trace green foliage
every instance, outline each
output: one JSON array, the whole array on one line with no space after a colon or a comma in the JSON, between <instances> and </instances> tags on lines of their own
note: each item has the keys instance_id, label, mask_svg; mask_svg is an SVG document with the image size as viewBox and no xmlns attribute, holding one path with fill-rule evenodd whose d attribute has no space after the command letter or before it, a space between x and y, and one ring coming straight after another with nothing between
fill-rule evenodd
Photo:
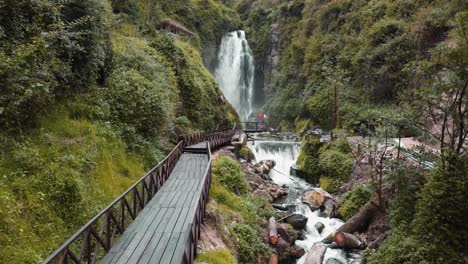
<instances>
[{"instance_id":1,"label":"green foliage","mask_svg":"<svg viewBox=\"0 0 468 264\"><path fill-rule=\"evenodd\" d=\"M321 144L319 139L312 136L310 136L303 140L300 153L296 161L299 168L305 172L312 179L319 179L321 188L331 193L337 193L342 183L347 180L348 177L351 173L352 168L351 147L345 138L339 138L336 140L323 145Z\"/></svg>"},{"instance_id":2,"label":"green foliage","mask_svg":"<svg viewBox=\"0 0 468 264\"><path fill-rule=\"evenodd\" d=\"M235 184L245 185L244 173L241 172L239 163L228 157L224 156L216 159L213 163L213 177L210 192L210 197L217 203L216 208L219 214L230 216L229 218L224 217L225 222L218 222L219 228L223 230L230 230L229 236L234 236L234 245L231 245L236 248L239 263L252 263L259 255L263 256L267 251L267 247L259 238L259 232L261 229L260 224L261 222L276 214L271 205L266 199L259 197L254 197L244 191L242 195L236 195L238 189ZM233 226L231 225L232 221L229 219L236 219L238 223ZM239 215L241 220L239 221Z\"/></svg>"},{"instance_id":3,"label":"green foliage","mask_svg":"<svg viewBox=\"0 0 468 264\"><path fill-rule=\"evenodd\" d=\"M359 186L344 194L339 204L339 212L345 220L349 219L354 215L369 201L371 196L371 192L367 188Z\"/></svg>"},{"instance_id":4,"label":"green foliage","mask_svg":"<svg viewBox=\"0 0 468 264\"><path fill-rule=\"evenodd\" d=\"M337 179L342 181L346 180L351 173L352 167L352 159L348 156L336 150L327 150L320 154L319 162L322 174L323 175L330 178Z\"/></svg>"},{"instance_id":5,"label":"green foliage","mask_svg":"<svg viewBox=\"0 0 468 264\"><path fill-rule=\"evenodd\" d=\"M237 194L245 194L247 191L247 183L245 179L245 174L241 170L240 164L234 160L230 158L226 157L221 157L214 162L213 167L213 173L217 175L221 183L228 190Z\"/></svg>"},{"instance_id":6,"label":"green foliage","mask_svg":"<svg viewBox=\"0 0 468 264\"><path fill-rule=\"evenodd\" d=\"M239 259L238 258L239 263L243 263L247 264L256 262L258 256L264 256L268 252L268 248L261 242L258 232L248 225L237 223L232 228L234 233L237 244L238 255Z\"/></svg>"},{"instance_id":7,"label":"green foliage","mask_svg":"<svg viewBox=\"0 0 468 264\"><path fill-rule=\"evenodd\" d=\"M337 179L333 179L328 177L322 176L324 177L320 177L319 182L320 188L321 188L326 191L334 194L339 192L342 183L341 181Z\"/></svg>"},{"instance_id":8,"label":"green foliage","mask_svg":"<svg viewBox=\"0 0 468 264\"><path fill-rule=\"evenodd\" d=\"M236 264L236 260L235 259L229 251L230 250L224 249L215 249L213 250L205 251L201 253L198 255L196 260L198 263L203 262L210 264Z\"/></svg>"},{"instance_id":9,"label":"green foliage","mask_svg":"<svg viewBox=\"0 0 468 264\"><path fill-rule=\"evenodd\" d=\"M281 4L274 1L245 1L239 4L238 9L246 19L245 26L250 37L249 42L265 73L265 88L267 92L267 101L263 109L270 113L270 121L275 126L283 121L291 123L298 117L308 117L327 129L332 123L330 101L328 97L329 91L334 89L334 85L330 83L330 73L341 85L338 108L338 121L336 125L340 126L340 121L354 121L343 118L342 113L346 104L357 105L365 103L382 105L394 103L400 92L417 87L421 82L412 82L414 75L407 74L402 70L413 61L423 61L437 44L450 38L449 33L454 24L455 13L466 9L466 4L461 1L415 1L402 0L394 1L350 1L346 0L332 1L291 1ZM279 63L275 64L267 59L271 51L279 55ZM332 71L323 70L324 66Z\"/></svg>"},{"instance_id":10,"label":"green foliage","mask_svg":"<svg viewBox=\"0 0 468 264\"><path fill-rule=\"evenodd\" d=\"M97 81L103 81L106 77L110 59L110 43L107 28L107 6L98 0L84 1L67 1L62 4L55 1L16 1L9 0L1 2L0 11L0 85L2 89L0 93L0 124L14 132L29 127L37 114L57 96L73 94L81 90L85 90L88 85Z\"/></svg>"},{"instance_id":11,"label":"green foliage","mask_svg":"<svg viewBox=\"0 0 468 264\"><path fill-rule=\"evenodd\" d=\"M467 162L466 158L449 157L445 166L441 164L432 172L422 190L417 175L400 176L397 184L402 187L400 192L392 203L391 221L392 231L390 236L380 250L369 256L369 263L416 263L463 263L463 250L466 246L467 224L463 219L468 212L466 178ZM420 197L416 204L409 199L416 197ZM416 190L416 193L409 193ZM412 176L416 176L414 180Z\"/></svg>"},{"instance_id":12,"label":"green foliage","mask_svg":"<svg viewBox=\"0 0 468 264\"><path fill-rule=\"evenodd\" d=\"M314 138L311 138L303 140L300 153L297 159L297 163L298 167L310 176L315 177L320 176L319 157L319 152L321 145L319 139Z\"/></svg>"},{"instance_id":13,"label":"green foliage","mask_svg":"<svg viewBox=\"0 0 468 264\"><path fill-rule=\"evenodd\" d=\"M215 127L226 127L230 126L228 115L225 113L231 112L231 114L237 116L230 105L221 100L222 94L215 79L204 66L201 59L199 51L188 44L179 40L175 39L168 34L162 34L153 41L151 46L155 48L168 61L173 65L176 78L179 90L179 94L182 105L182 114L188 118L196 128L209 130Z\"/></svg>"},{"instance_id":14,"label":"green foliage","mask_svg":"<svg viewBox=\"0 0 468 264\"><path fill-rule=\"evenodd\" d=\"M143 167L134 156L126 152L125 145L111 127L82 119L74 119L70 117L70 111L63 105L40 120L40 127L31 131L27 140L20 141L10 140L2 142L0 166L0 220L0 263L36 263L41 261L95 214L121 193L144 173Z\"/></svg>"},{"instance_id":15,"label":"green foliage","mask_svg":"<svg viewBox=\"0 0 468 264\"><path fill-rule=\"evenodd\" d=\"M442 165L432 173L427 183L421 191L421 197L417 204L415 218L413 222L413 227L415 232L418 236L419 241L425 246L421 249L425 259L439 262L458 263L462 263L462 253L466 245L466 237L468 234L468 224L463 220L468 212L468 189L467 185L468 179L467 173L468 169L468 161L465 156L461 158L451 157L447 157L448 161L446 165Z\"/></svg>"}]
</instances>

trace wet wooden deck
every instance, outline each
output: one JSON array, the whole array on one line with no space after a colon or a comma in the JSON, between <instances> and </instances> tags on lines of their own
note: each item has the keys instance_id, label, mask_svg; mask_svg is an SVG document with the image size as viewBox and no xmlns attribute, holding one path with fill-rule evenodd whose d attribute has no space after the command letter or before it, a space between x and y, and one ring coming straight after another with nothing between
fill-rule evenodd
<instances>
[{"instance_id":1,"label":"wet wooden deck","mask_svg":"<svg viewBox=\"0 0 468 264\"><path fill-rule=\"evenodd\" d=\"M183 153L168 179L131 225L127 229L102 260L101 263L149 263L158 264L181 263L192 224L194 220L197 208L208 173L209 155L205 154L191 153L191 150L206 149L206 142L186 147L188 152Z\"/></svg>"}]
</instances>

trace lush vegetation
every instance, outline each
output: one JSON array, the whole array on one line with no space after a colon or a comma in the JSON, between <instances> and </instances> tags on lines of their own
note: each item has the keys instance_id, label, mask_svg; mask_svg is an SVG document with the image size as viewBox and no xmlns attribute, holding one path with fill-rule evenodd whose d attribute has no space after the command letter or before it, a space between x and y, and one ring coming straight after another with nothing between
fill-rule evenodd
<instances>
[{"instance_id":1,"label":"lush vegetation","mask_svg":"<svg viewBox=\"0 0 468 264\"><path fill-rule=\"evenodd\" d=\"M204 47L216 43L226 30L239 27L239 19L236 13L215 1L163 1L117 0L55 1L7 0L0 3L0 253L0 263L39 263L96 213L125 190L163 157L174 145L179 135L192 131L226 126L236 120L237 116L232 107L221 99L221 93L213 77L204 66L201 56ZM168 32L163 25L164 20L185 28L190 32Z\"/></svg>"},{"instance_id":2,"label":"lush vegetation","mask_svg":"<svg viewBox=\"0 0 468 264\"><path fill-rule=\"evenodd\" d=\"M319 178L320 185L323 189L331 193L338 193L340 187L348 178L351 173L353 163L352 158L351 148L346 139L341 138L325 144L320 143L319 139L313 136L307 136L303 141L301 148L301 151L297 160L298 167L306 173L311 179L312 182Z\"/></svg>"},{"instance_id":3,"label":"lush vegetation","mask_svg":"<svg viewBox=\"0 0 468 264\"><path fill-rule=\"evenodd\" d=\"M238 162L226 156L223 156L216 159L213 164L213 179L210 191L210 196L217 204L211 205L212 209L219 215L223 216L222 221L217 221L218 228L224 236L225 243L229 246L239 263L255 263L259 256L268 256L269 247L260 240L261 224L265 222L268 217L275 215L274 211L270 204L264 199L257 197L253 197L247 190L247 182ZM243 186L244 192L240 192L238 186Z\"/></svg>"},{"instance_id":4,"label":"lush vegetation","mask_svg":"<svg viewBox=\"0 0 468 264\"><path fill-rule=\"evenodd\" d=\"M369 187L372 195L357 188L342 197L341 212L348 218L370 199L389 215L391 229L389 237L379 251L369 253L369 263L463 263L467 245L461 238L468 230L462 214L467 215L466 192L466 150L467 96L468 7L466 1L360 1L338 0L334 1L300 0L283 1L267 0L243 0L236 6L245 23L251 45L260 67L265 70L263 81L267 101L262 111L270 114L270 125L303 133L313 125L334 132L338 129L348 134L358 134L369 138L368 146L363 146L370 156ZM331 192L337 192L349 171L350 157L344 150L328 150L316 140L310 138L304 141L297 164L311 176L321 176L320 185ZM430 172L381 155L389 148L389 139L416 135L422 142L440 145L441 153L435 157L421 149L411 152L419 159L437 161L436 167Z\"/></svg>"}]
</instances>

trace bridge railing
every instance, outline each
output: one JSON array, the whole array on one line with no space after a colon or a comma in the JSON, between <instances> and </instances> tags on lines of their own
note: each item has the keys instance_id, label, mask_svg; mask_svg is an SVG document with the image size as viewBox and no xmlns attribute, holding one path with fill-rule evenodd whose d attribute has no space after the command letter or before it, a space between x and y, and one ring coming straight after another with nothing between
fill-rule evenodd
<instances>
[{"instance_id":1,"label":"bridge railing","mask_svg":"<svg viewBox=\"0 0 468 264\"><path fill-rule=\"evenodd\" d=\"M269 128L268 127L266 122L258 121L252 121L250 122L241 122L240 125L241 126L243 130L252 131L265 131Z\"/></svg>"},{"instance_id":2,"label":"bridge railing","mask_svg":"<svg viewBox=\"0 0 468 264\"><path fill-rule=\"evenodd\" d=\"M192 263L196 254L196 243L200 234L200 226L205 210L206 203L208 199L209 188L211 181L211 150L229 142L237 130L230 130L226 131L209 131L196 133L182 137L176 147L170 152L168 156L141 178L108 206L100 212L81 228L42 263L95 263L101 259L110 249L118 237L124 233L127 228L135 219L168 178L183 152L185 146L202 142L207 141L207 153L209 156L209 165L206 170L203 183L203 189L201 198L197 205L196 214L195 218L187 234L189 241L185 250L183 259L184 263Z\"/></svg>"},{"instance_id":3,"label":"bridge railing","mask_svg":"<svg viewBox=\"0 0 468 264\"><path fill-rule=\"evenodd\" d=\"M209 131L199 132L187 135L181 137L180 140L184 142L184 146L188 146L206 141L210 143L211 149L215 149L224 144L225 144L231 140L238 130L228 130L226 131Z\"/></svg>"},{"instance_id":4,"label":"bridge railing","mask_svg":"<svg viewBox=\"0 0 468 264\"><path fill-rule=\"evenodd\" d=\"M211 177L211 163L212 165L211 150L213 148L208 141L207 147L207 151L209 162L204 175L202 183L202 192L196 208L194 218L191 222L187 227L186 236L187 240L185 248L181 260L176 258L172 263L193 264L197 253L197 247L196 243L200 237L201 231L201 225L206 213L206 206L208 202L209 196L209 191L212 178Z\"/></svg>"},{"instance_id":5,"label":"bridge railing","mask_svg":"<svg viewBox=\"0 0 468 264\"><path fill-rule=\"evenodd\" d=\"M109 251L117 237L122 234L156 193L168 178L183 151L183 143L179 142L169 155L116 199L111 204L101 211L70 238L58 249L45 260L44 263L95 263Z\"/></svg>"}]
</instances>

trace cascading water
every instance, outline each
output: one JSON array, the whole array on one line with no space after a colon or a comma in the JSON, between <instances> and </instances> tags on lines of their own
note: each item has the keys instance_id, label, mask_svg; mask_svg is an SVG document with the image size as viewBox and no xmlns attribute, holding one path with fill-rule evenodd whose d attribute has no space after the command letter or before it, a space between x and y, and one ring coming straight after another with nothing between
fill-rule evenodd
<instances>
[{"instance_id":1,"label":"cascading water","mask_svg":"<svg viewBox=\"0 0 468 264\"><path fill-rule=\"evenodd\" d=\"M218 65L215 71L215 76L219 83L220 87L227 99L235 108L239 114L242 120L247 120L249 116L252 112L253 98L254 72L254 61L251 50L246 39L244 31L239 30L226 34L222 39L218 55Z\"/></svg>"},{"instance_id":2,"label":"cascading water","mask_svg":"<svg viewBox=\"0 0 468 264\"><path fill-rule=\"evenodd\" d=\"M249 147L255 155L257 161L269 159L275 161L276 165L269 175L275 183L281 185L286 184L289 188L288 194L281 203L296 205L294 213L305 215L308 219L307 226L305 232L305 240L296 240L296 245L302 247L307 252L314 243L320 241L340 227L343 224L341 220L333 218L322 217L317 210L313 212L308 206L302 203L302 194L307 190L315 187L305 181L294 176L290 175L290 166L294 164L299 154L300 148L300 143L296 142L264 139L256 139L253 143L249 142ZM327 263L328 259L333 258L341 261L341 263L348 263L345 255L342 250L328 248L324 258L323 263ZM322 222L325 227L321 234L316 230L314 226L317 222ZM304 263L306 255L297 261L298 264Z\"/></svg>"}]
</instances>

